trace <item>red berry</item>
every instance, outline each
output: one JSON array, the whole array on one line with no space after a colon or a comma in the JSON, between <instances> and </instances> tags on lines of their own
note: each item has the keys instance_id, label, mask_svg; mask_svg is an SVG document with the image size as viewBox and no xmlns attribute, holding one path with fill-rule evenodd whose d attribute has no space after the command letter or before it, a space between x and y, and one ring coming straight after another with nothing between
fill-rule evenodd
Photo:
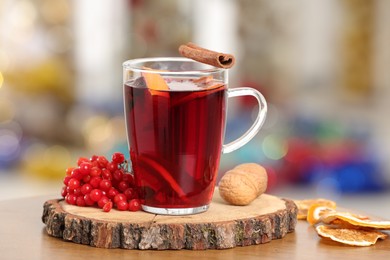
<instances>
[{"instance_id":1,"label":"red berry","mask_svg":"<svg viewBox=\"0 0 390 260\"><path fill-rule=\"evenodd\" d=\"M123 200L122 200L117 203L116 204L117 209L121 211L123 211L128 210L128 206L129 208L127 201Z\"/></svg>"},{"instance_id":2,"label":"red berry","mask_svg":"<svg viewBox=\"0 0 390 260\"><path fill-rule=\"evenodd\" d=\"M113 162L120 164L124 162L125 161L125 157L122 153L118 152L115 152L112 156L112 158L111 158Z\"/></svg>"},{"instance_id":3,"label":"red berry","mask_svg":"<svg viewBox=\"0 0 390 260\"><path fill-rule=\"evenodd\" d=\"M128 183L125 181L121 181L120 183L119 181L118 188L119 190L123 192L127 189L129 188L129 183Z\"/></svg>"},{"instance_id":4,"label":"red berry","mask_svg":"<svg viewBox=\"0 0 390 260\"><path fill-rule=\"evenodd\" d=\"M108 163L107 164L106 169L110 171L111 172L115 172L118 168L118 164L114 162L110 162Z\"/></svg>"},{"instance_id":5,"label":"red berry","mask_svg":"<svg viewBox=\"0 0 390 260\"><path fill-rule=\"evenodd\" d=\"M89 194L85 194L87 195L84 195L84 200L86 205L88 206L92 206L96 203L91 199Z\"/></svg>"},{"instance_id":6,"label":"red berry","mask_svg":"<svg viewBox=\"0 0 390 260\"><path fill-rule=\"evenodd\" d=\"M95 166L91 168L90 173L91 177L100 177L102 171L101 170L101 169Z\"/></svg>"},{"instance_id":7,"label":"red berry","mask_svg":"<svg viewBox=\"0 0 390 260\"><path fill-rule=\"evenodd\" d=\"M98 158L96 160L100 168L106 168L106 166L108 162L109 161L105 158L107 157L102 156L98 156Z\"/></svg>"},{"instance_id":8,"label":"red berry","mask_svg":"<svg viewBox=\"0 0 390 260\"><path fill-rule=\"evenodd\" d=\"M73 190L73 195L74 193L77 197L78 196L82 195L81 191L81 187L79 185L79 187Z\"/></svg>"},{"instance_id":9,"label":"red berry","mask_svg":"<svg viewBox=\"0 0 390 260\"><path fill-rule=\"evenodd\" d=\"M83 177L83 175L80 171L80 169L76 168L72 171L71 176L73 178L77 178L75 179L81 180Z\"/></svg>"},{"instance_id":10,"label":"red berry","mask_svg":"<svg viewBox=\"0 0 390 260\"><path fill-rule=\"evenodd\" d=\"M114 199L114 198L118 193L119 195L119 191L117 190L113 187L111 187L108 192L108 194L107 194L110 199Z\"/></svg>"},{"instance_id":11,"label":"red berry","mask_svg":"<svg viewBox=\"0 0 390 260\"><path fill-rule=\"evenodd\" d=\"M93 167L99 167L98 162L96 160L91 162Z\"/></svg>"},{"instance_id":12,"label":"red berry","mask_svg":"<svg viewBox=\"0 0 390 260\"><path fill-rule=\"evenodd\" d=\"M91 162L93 162L97 160L98 156L96 155L92 155L90 159Z\"/></svg>"},{"instance_id":13,"label":"red berry","mask_svg":"<svg viewBox=\"0 0 390 260\"><path fill-rule=\"evenodd\" d=\"M76 202L77 206L82 206L82 207L86 206L85 199L84 201L84 196L78 196Z\"/></svg>"},{"instance_id":14,"label":"red berry","mask_svg":"<svg viewBox=\"0 0 390 260\"><path fill-rule=\"evenodd\" d=\"M64 184L67 185L68 185L69 180L73 177L67 176L66 176L63 181Z\"/></svg>"},{"instance_id":15,"label":"red berry","mask_svg":"<svg viewBox=\"0 0 390 260\"><path fill-rule=\"evenodd\" d=\"M85 195L85 194L89 194L93 188L91 184L84 184L81 188L81 193Z\"/></svg>"},{"instance_id":16,"label":"red berry","mask_svg":"<svg viewBox=\"0 0 390 260\"><path fill-rule=\"evenodd\" d=\"M123 175L124 175L123 170L119 170L121 169L117 170L111 175L113 175L113 179L119 182L122 181Z\"/></svg>"},{"instance_id":17,"label":"red berry","mask_svg":"<svg viewBox=\"0 0 390 260\"><path fill-rule=\"evenodd\" d=\"M84 157L80 157L77 162L78 167L79 166L84 162L89 162L89 159Z\"/></svg>"},{"instance_id":18,"label":"red berry","mask_svg":"<svg viewBox=\"0 0 390 260\"><path fill-rule=\"evenodd\" d=\"M66 176L70 176L74 168L75 167L70 167L66 169Z\"/></svg>"},{"instance_id":19,"label":"red berry","mask_svg":"<svg viewBox=\"0 0 390 260\"><path fill-rule=\"evenodd\" d=\"M114 198L114 201L116 204L120 201L125 201L127 200L126 196L122 193L117 194Z\"/></svg>"},{"instance_id":20,"label":"red berry","mask_svg":"<svg viewBox=\"0 0 390 260\"><path fill-rule=\"evenodd\" d=\"M129 200L133 199L134 195L135 195L134 190L133 188L129 188L124 191L124 195L126 196L127 200Z\"/></svg>"},{"instance_id":21,"label":"red berry","mask_svg":"<svg viewBox=\"0 0 390 260\"><path fill-rule=\"evenodd\" d=\"M113 204L111 201L108 201L103 207L103 211L105 212L109 212L112 208Z\"/></svg>"},{"instance_id":22,"label":"red berry","mask_svg":"<svg viewBox=\"0 0 390 260\"><path fill-rule=\"evenodd\" d=\"M68 187L73 190L79 187L80 186L80 182L79 180L75 178L71 178L68 183Z\"/></svg>"},{"instance_id":23,"label":"red berry","mask_svg":"<svg viewBox=\"0 0 390 260\"><path fill-rule=\"evenodd\" d=\"M100 185L100 183L102 179L99 177L92 177L90 181L90 185L91 184L93 188L98 188Z\"/></svg>"},{"instance_id":24,"label":"red berry","mask_svg":"<svg viewBox=\"0 0 390 260\"><path fill-rule=\"evenodd\" d=\"M91 191L89 195L91 199L92 200L96 202L97 202L101 199L102 195L102 191L98 189L95 189L91 190Z\"/></svg>"},{"instance_id":25,"label":"red berry","mask_svg":"<svg viewBox=\"0 0 390 260\"><path fill-rule=\"evenodd\" d=\"M131 185L133 184L133 175L128 173L126 174L124 174L123 177L123 181L127 182L130 186Z\"/></svg>"},{"instance_id":26,"label":"red berry","mask_svg":"<svg viewBox=\"0 0 390 260\"><path fill-rule=\"evenodd\" d=\"M73 194L74 190L75 189L72 189L67 186L66 185L66 190L67 194Z\"/></svg>"},{"instance_id":27,"label":"red berry","mask_svg":"<svg viewBox=\"0 0 390 260\"><path fill-rule=\"evenodd\" d=\"M139 200L137 199L133 199L129 201L129 210L132 211L137 211L141 209L141 205Z\"/></svg>"},{"instance_id":28,"label":"red berry","mask_svg":"<svg viewBox=\"0 0 390 260\"><path fill-rule=\"evenodd\" d=\"M85 175L83 176L90 174L90 172L92 168L92 162L91 164L88 160L88 162L84 162L80 164L79 169L82 175Z\"/></svg>"},{"instance_id":29,"label":"red berry","mask_svg":"<svg viewBox=\"0 0 390 260\"><path fill-rule=\"evenodd\" d=\"M108 180L112 180L112 176L111 172L107 169L103 169L102 172L102 178Z\"/></svg>"},{"instance_id":30,"label":"red berry","mask_svg":"<svg viewBox=\"0 0 390 260\"><path fill-rule=\"evenodd\" d=\"M106 191L108 192L112 186L111 181L106 179L104 179L100 182L99 186L101 190Z\"/></svg>"},{"instance_id":31,"label":"red berry","mask_svg":"<svg viewBox=\"0 0 390 260\"><path fill-rule=\"evenodd\" d=\"M103 208L106 203L110 201L108 197L104 196L102 196L100 200L98 202L98 206L99 208Z\"/></svg>"},{"instance_id":32,"label":"red berry","mask_svg":"<svg viewBox=\"0 0 390 260\"><path fill-rule=\"evenodd\" d=\"M61 195L64 199L68 193L67 191L67 187L65 185L64 187L62 187L61 191Z\"/></svg>"},{"instance_id":33,"label":"red berry","mask_svg":"<svg viewBox=\"0 0 390 260\"><path fill-rule=\"evenodd\" d=\"M67 194L65 199L67 203L72 205L76 205L77 197L76 195L72 194Z\"/></svg>"},{"instance_id":34,"label":"red berry","mask_svg":"<svg viewBox=\"0 0 390 260\"><path fill-rule=\"evenodd\" d=\"M82 180L84 183L89 183L91 178L91 176L89 175L85 175Z\"/></svg>"}]
</instances>

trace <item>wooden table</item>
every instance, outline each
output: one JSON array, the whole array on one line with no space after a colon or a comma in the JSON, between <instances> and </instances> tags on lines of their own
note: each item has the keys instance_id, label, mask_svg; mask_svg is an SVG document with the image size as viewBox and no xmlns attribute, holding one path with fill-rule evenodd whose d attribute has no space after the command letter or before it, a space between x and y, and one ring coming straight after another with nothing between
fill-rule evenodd
<instances>
[{"instance_id":1,"label":"wooden table","mask_svg":"<svg viewBox=\"0 0 390 260\"><path fill-rule=\"evenodd\" d=\"M317 260L324 259L388 259L390 255L390 238L379 242L375 245L370 247L351 247L332 242L327 242L319 238L314 229L304 221L298 221L295 233L287 234L285 238L260 245L221 250L191 251L187 250L173 251L151 251L115 249L103 249L67 242L48 236L41 219L44 202L57 196L49 196L12 200L0 202L0 259L53 259L57 260L64 259L120 259L181 259L258 259L313 259Z\"/></svg>"}]
</instances>

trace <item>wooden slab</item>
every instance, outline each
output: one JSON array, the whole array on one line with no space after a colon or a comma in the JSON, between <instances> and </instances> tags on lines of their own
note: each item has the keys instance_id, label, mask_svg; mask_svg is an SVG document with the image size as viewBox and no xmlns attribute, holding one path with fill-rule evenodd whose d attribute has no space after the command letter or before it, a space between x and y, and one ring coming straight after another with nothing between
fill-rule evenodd
<instances>
[{"instance_id":1,"label":"wooden slab","mask_svg":"<svg viewBox=\"0 0 390 260\"><path fill-rule=\"evenodd\" d=\"M62 200L50 200L45 202L42 219L46 226L46 230L49 235L76 243L105 248L144 249L188 249L195 250L232 248L238 246L245 246L270 242L271 240L283 238L289 232L294 231L297 220L297 208L293 201L264 194L247 206L233 206L226 203L219 197L219 192L215 192L213 200L208 211L200 214L181 216L171 216L157 215L144 212L133 212L112 210L107 214L100 209L89 207L80 207L69 205Z\"/></svg>"}]
</instances>

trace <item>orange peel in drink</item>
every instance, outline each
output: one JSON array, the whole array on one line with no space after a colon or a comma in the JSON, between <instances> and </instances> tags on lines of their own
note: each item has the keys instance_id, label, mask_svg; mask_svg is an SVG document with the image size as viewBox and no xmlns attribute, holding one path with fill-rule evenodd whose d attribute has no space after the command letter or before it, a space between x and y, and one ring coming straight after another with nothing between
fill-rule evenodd
<instances>
[{"instance_id":1,"label":"orange peel in drink","mask_svg":"<svg viewBox=\"0 0 390 260\"><path fill-rule=\"evenodd\" d=\"M154 70L147 67L143 67L143 69L153 71L155 72L143 72L141 73L145 81L147 87L150 91L150 92L153 96L155 95L167 97L165 96L169 95L168 93L163 91L168 91L169 89L168 85L162 76L156 72L162 71L163 72L162 70Z\"/></svg>"},{"instance_id":2,"label":"orange peel in drink","mask_svg":"<svg viewBox=\"0 0 390 260\"><path fill-rule=\"evenodd\" d=\"M169 88L163 77L160 74L156 73L143 72L142 75L144 77L145 81L146 84L149 89L156 90L169 90Z\"/></svg>"},{"instance_id":3,"label":"orange peel in drink","mask_svg":"<svg viewBox=\"0 0 390 260\"><path fill-rule=\"evenodd\" d=\"M206 84L212 81L213 81L213 76L209 75L211 76L204 76L193 80L194 83L197 83Z\"/></svg>"}]
</instances>

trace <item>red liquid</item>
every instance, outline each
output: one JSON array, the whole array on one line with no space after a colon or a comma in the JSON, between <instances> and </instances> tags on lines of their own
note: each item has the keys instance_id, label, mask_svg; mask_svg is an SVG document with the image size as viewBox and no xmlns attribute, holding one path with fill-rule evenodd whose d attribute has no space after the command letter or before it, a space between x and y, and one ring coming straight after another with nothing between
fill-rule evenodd
<instances>
[{"instance_id":1,"label":"red liquid","mask_svg":"<svg viewBox=\"0 0 390 260\"><path fill-rule=\"evenodd\" d=\"M195 90L163 91L150 90L133 81L126 84L124 88L124 93L128 139L130 147L130 153L135 180L141 196L145 201L144 205L163 208L190 208L203 206L209 204L213 194L220 158L224 133L225 121L226 86L205 90Z\"/></svg>"}]
</instances>

